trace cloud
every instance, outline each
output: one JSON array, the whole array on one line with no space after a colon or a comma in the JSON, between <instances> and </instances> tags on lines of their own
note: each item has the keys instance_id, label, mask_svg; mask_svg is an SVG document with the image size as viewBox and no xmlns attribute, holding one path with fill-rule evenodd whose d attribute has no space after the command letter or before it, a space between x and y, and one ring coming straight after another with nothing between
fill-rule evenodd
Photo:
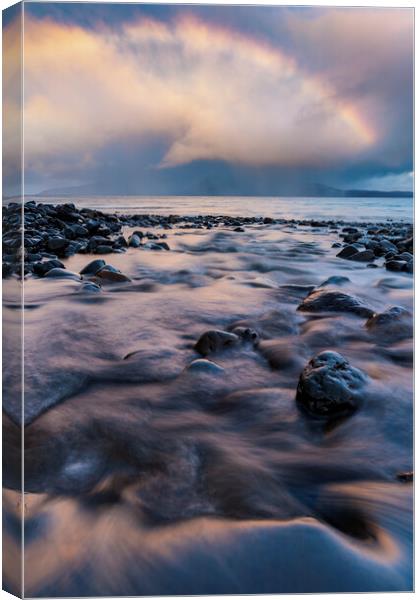
<instances>
[{"instance_id":1,"label":"cloud","mask_svg":"<svg viewBox=\"0 0 420 600\"><path fill-rule=\"evenodd\" d=\"M332 165L367 154L375 147L380 136L379 124L371 119L369 102L359 102L340 93L333 78L306 67L287 52L234 30L207 23L190 16L178 16L176 20L167 22L144 18L112 28L102 24L90 29L78 25L31 17L25 20L25 161L28 169L42 173L62 173L79 168L85 170L94 165L99 151L108 145L126 140L146 144L157 139L164 142L166 152L157 166L164 167L185 164L195 160L221 160L245 165L314 166ZM299 29L296 18L290 26L302 42L313 43L314 33Z\"/></svg>"}]
</instances>

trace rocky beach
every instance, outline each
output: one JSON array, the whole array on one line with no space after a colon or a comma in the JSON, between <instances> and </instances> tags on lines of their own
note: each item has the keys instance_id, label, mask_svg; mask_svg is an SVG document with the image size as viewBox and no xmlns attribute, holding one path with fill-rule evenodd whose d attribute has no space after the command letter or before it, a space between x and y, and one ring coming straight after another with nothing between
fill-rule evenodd
<instances>
[{"instance_id":1,"label":"rocky beach","mask_svg":"<svg viewBox=\"0 0 420 600\"><path fill-rule=\"evenodd\" d=\"M30 596L153 595L235 593L402 591L412 589L413 223L392 219L376 221L285 218L266 216L145 214L100 210L71 203L28 202L3 206L3 304L5 340L4 442L9 461L5 469L4 508L6 535L12 548L19 543L20 425L25 425L25 589ZM21 405L20 301L23 288L25 410ZM12 553L6 566L9 587L16 585Z\"/></svg>"}]
</instances>

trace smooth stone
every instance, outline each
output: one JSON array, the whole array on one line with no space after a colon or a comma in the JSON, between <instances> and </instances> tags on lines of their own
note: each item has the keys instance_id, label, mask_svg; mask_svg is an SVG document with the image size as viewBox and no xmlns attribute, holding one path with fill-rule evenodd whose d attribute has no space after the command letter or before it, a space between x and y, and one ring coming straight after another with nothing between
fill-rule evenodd
<instances>
[{"instance_id":1,"label":"smooth stone","mask_svg":"<svg viewBox=\"0 0 420 600\"><path fill-rule=\"evenodd\" d=\"M307 312L338 312L351 313L363 317L369 317L375 312L361 302L358 298L337 290L331 290L317 289L310 293L297 308L298 311Z\"/></svg>"},{"instance_id":2,"label":"smooth stone","mask_svg":"<svg viewBox=\"0 0 420 600\"><path fill-rule=\"evenodd\" d=\"M296 398L298 405L305 409L312 416L331 418L337 418L349 416L360 406L362 401L361 392L367 380L365 374L357 368L351 366L347 359L338 353L331 351L324 351L310 360L301 373L297 387Z\"/></svg>"},{"instance_id":3,"label":"smooth stone","mask_svg":"<svg viewBox=\"0 0 420 600\"><path fill-rule=\"evenodd\" d=\"M155 250L164 250L169 251L170 249L169 245L165 242L149 242L144 245L144 248Z\"/></svg>"},{"instance_id":4,"label":"smooth stone","mask_svg":"<svg viewBox=\"0 0 420 600\"><path fill-rule=\"evenodd\" d=\"M352 245L346 245L336 256L340 258L346 259L352 256L358 252L358 248L356 246Z\"/></svg>"},{"instance_id":5,"label":"smooth stone","mask_svg":"<svg viewBox=\"0 0 420 600\"><path fill-rule=\"evenodd\" d=\"M340 248L341 246L342 245L338 242L334 242L331 247L334 248Z\"/></svg>"},{"instance_id":6,"label":"smooth stone","mask_svg":"<svg viewBox=\"0 0 420 600\"><path fill-rule=\"evenodd\" d=\"M369 318L365 324L366 328L372 333L378 334L385 340L393 342L412 337L413 333L413 319L411 313L403 307L395 306L381 313L376 313Z\"/></svg>"},{"instance_id":7,"label":"smooth stone","mask_svg":"<svg viewBox=\"0 0 420 600\"><path fill-rule=\"evenodd\" d=\"M209 330L201 335L194 348L198 353L204 356L212 353L231 348L238 345L240 341L239 337L233 333L220 330Z\"/></svg>"},{"instance_id":8,"label":"smooth stone","mask_svg":"<svg viewBox=\"0 0 420 600\"><path fill-rule=\"evenodd\" d=\"M196 359L189 364L187 368L188 371L203 373L216 374L218 375L224 373L224 368L212 361L205 359Z\"/></svg>"},{"instance_id":9,"label":"smooth stone","mask_svg":"<svg viewBox=\"0 0 420 600\"><path fill-rule=\"evenodd\" d=\"M68 246L69 242L66 238L58 236L56 236L48 239L47 245L48 249L53 251L58 250L64 249Z\"/></svg>"},{"instance_id":10,"label":"smooth stone","mask_svg":"<svg viewBox=\"0 0 420 600\"><path fill-rule=\"evenodd\" d=\"M94 275L102 268L106 265L105 261L102 259L95 259L87 264L80 272L81 275Z\"/></svg>"},{"instance_id":11,"label":"smooth stone","mask_svg":"<svg viewBox=\"0 0 420 600\"><path fill-rule=\"evenodd\" d=\"M63 269L65 268L63 263L57 259L53 259L34 263L33 268L34 273L40 276L43 276L54 268L59 268Z\"/></svg>"},{"instance_id":12,"label":"smooth stone","mask_svg":"<svg viewBox=\"0 0 420 600\"><path fill-rule=\"evenodd\" d=\"M134 234L129 237L128 244L131 247L137 248L141 246L141 240L139 236L135 234Z\"/></svg>"},{"instance_id":13,"label":"smooth stone","mask_svg":"<svg viewBox=\"0 0 420 600\"><path fill-rule=\"evenodd\" d=\"M375 255L373 251L371 250L364 250L350 256L349 259L353 261L362 262L368 262L374 259Z\"/></svg>"},{"instance_id":14,"label":"smooth stone","mask_svg":"<svg viewBox=\"0 0 420 600\"><path fill-rule=\"evenodd\" d=\"M112 246L104 245L97 245L94 252L97 254L108 254L113 252L113 250Z\"/></svg>"},{"instance_id":15,"label":"smooth stone","mask_svg":"<svg viewBox=\"0 0 420 600\"><path fill-rule=\"evenodd\" d=\"M368 268L378 268L378 265L374 263L370 263L365 266Z\"/></svg>"},{"instance_id":16,"label":"smooth stone","mask_svg":"<svg viewBox=\"0 0 420 600\"><path fill-rule=\"evenodd\" d=\"M84 282L83 282L79 289L79 292L87 292L92 293L90 292L96 293L101 291L101 286L92 281L86 281Z\"/></svg>"},{"instance_id":17,"label":"smooth stone","mask_svg":"<svg viewBox=\"0 0 420 600\"><path fill-rule=\"evenodd\" d=\"M69 271L63 268L55 267L54 267L45 274L44 277L51 278L61 278L72 279L78 281L80 281L81 278L79 274Z\"/></svg>"},{"instance_id":18,"label":"smooth stone","mask_svg":"<svg viewBox=\"0 0 420 600\"><path fill-rule=\"evenodd\" d=\"M350 280L349 278L345 276L330 276L330 277L320 284L318 287L323 287L329 285L341 285L351 281Z\"/></svg>"},{"instance_id":19,"label":"smooth stone","mask_svg":"<svg viewBox=\"0 0 420 600\"><path fill-rule=\"evenodd\" d=\"M388 260L385 264L385 268L390 271L399 272L404 271L406 268L407 264L405 261L395 260Z\"/></svg>"},{"instance_id":20,"label":"smooth stone","mask_svg":"<svg viewBox=\"0 0 420 600\"><path fill-rule=\"evenodd\" d=\"M112 271L106 268L103 268L96 273L96 277L98 277L103 280L107 282L128 282L132 280L129 277L120 272L116 271Z\"/></svg>"}]
</instances>

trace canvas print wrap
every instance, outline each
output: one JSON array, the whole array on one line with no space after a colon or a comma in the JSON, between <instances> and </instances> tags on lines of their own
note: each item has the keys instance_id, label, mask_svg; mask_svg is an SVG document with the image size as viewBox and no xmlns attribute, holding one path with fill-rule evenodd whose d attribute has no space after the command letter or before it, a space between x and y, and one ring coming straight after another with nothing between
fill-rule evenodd
<instances>
[{"instance_id":1,"label":"canvas print wrap","mask_svg":"<svg viewBox=\"0 0 420 600\"><path fill-rule=\"evenodd\" d=\"M413 434L413 9L371 8L40 2L23 2L3 12L3 583L6 590L19 597L60 597L410 591L413 587Z\"/></svg>"}]
</instances>

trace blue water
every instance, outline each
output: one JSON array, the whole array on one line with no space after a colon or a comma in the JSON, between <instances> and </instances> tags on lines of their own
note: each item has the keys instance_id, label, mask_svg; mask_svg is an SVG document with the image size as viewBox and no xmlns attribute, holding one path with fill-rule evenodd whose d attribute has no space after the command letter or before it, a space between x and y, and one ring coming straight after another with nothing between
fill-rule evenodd
<instances>
[{"instance_id":1,"label":"blue water","mask_svg":"<svg viewBox=\"0 0 420 600\"><path fill-rule=\"evenodd\" d=\"M351 221L377 221L392 220L413 221L413 198L358 198L284 197L248 197L202 196L198 197L188 196L145 197L137 196L94 196L81 198L57 197L39 197L36 201L59 203L73 201L77 206L94 208L105 211L111 210L120 212L193 215L202 214L218 214L244 216L267 216L276 218L299 219L329 219Z\"/></svg>"}]
</instances>

